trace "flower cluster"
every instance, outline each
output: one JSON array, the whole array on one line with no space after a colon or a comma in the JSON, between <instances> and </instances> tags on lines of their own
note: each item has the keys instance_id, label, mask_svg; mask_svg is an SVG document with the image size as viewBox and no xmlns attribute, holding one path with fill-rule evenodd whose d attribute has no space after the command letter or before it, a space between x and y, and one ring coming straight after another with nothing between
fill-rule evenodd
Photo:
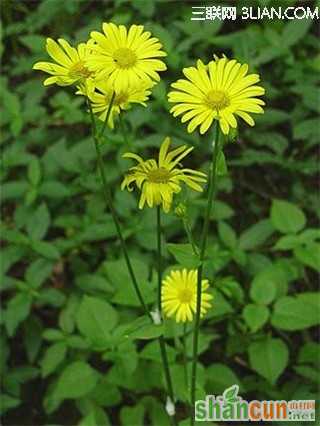
<instances>
[{"instance_id":1,"label":"flower cluster","mask_svg":"<svg viewBox=\"0 0 320 426\"><path fill-rule=\"evenodd\" d=\"M33 68L52 75L44 81L44 85L56 84L60 86L76 85L78 94L87 96L92 104L93 112L98 114L99 119L105 121L112 94L115 93L114 100L108 122L109 127L113 127L114 118L119 115L121 111L129 108L131 103L138 103L144 106L154 85L160 78L158 72L166 70L166 65L160 58L166 56L165 52L161 50L162 46L157 38L151 36L150 32L144 31L143 25L132 25L128 31L124 25L117 26L112 23L103 23L103 32L94 31L90 33L91 38L85 43L80 43L75 49L67 41L61 38L57 42L49 38L47 39L46 50L54 62L37 62Z\"/></svg>"},{"instance_id":2,"label":"flower cluster","mask_svg":"<svg viewBox=\"0 0 320 426\"><path fill-rule=\"evenodd\" d=\"M160 80L159 73L167 69L162 59L166 54L162 49L161 43L140 25L133 25L128 29L124 26L111 23L103 23L102 32L96 31L91 32L89 40L74 47L61 38L56 41L47 38L46 49L53 62L37 62L33 68L51 75L43 81L45 86L56 84L60 86L76 86L76 94L86 97L91 112L113 129L115 119L133 104L140 104L145 106L154 85ZM201 134L206 133L216 121L223 134L228 135L231 129L237 128L237 116L251 126L255 124L250 114L263 112L264 101L258 98L266 92L257 84L260 80L259 74L248 74L248 65L238 63L235 59L219 58L214 55L212 60L205 64L199 59L194 67L183 68L184 79L180 79L171 85L173 89L168 95L169 102L174 104L170 111L175 116L181 116L182 123L189 122L187 129L190 134L198 128ZM194 148L184 145L169 151L171 140L167 136L161 145L157 159L150 158L145 160L138 154L129 152L122 157L134 160L138 163L129 169L122 182L121 188L132 192L134 185L140 192L139 208L160 206L167 214L172 207L174 195L180 192L183 184L196 191L201 192L206 181L206 175L199 171L182 167L181 162ZM191 321L197 309L197 294L201 295L201 305L198 315L203 316L211 305L212 296L205 292L209 285L207 280L203 280L196 270L183 269L171 272L163 281L161 292L161 301L164 314L168 317L175 316L177 322ZM185 219L186 209L181 204L176 210L178 216Z\"/></svg>"}]
</instances>

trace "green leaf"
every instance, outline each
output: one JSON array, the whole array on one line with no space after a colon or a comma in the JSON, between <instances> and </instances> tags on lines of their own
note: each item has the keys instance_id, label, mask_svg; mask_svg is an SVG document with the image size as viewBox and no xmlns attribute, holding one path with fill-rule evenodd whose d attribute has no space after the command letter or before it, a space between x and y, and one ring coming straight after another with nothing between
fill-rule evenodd
<instances>
[{"instance_id":1,"label":"green leaf","mask_svg":"<svg viewBox=\"0 0 320 426\"><path fill-rule=\"evenodd\" d=\"M310 26L312 23L312 19L295 19L286 24L285 26L281 38L283 46L288 47L290 47L297 43L297 42L305 36L308 31Z\"/></svg>"},{"instance_id":2,"label":"green leaf","mask_svg":"<svg viewBox=\"0 0 320 426\"><path fill-rule=\"evenodd\" d=\"M143 348L139 354L139 358L154 361L160 363L162 363L162 361L159 343L159 342L155 340L145 344ZM166 350L169 363L175 362L174 361L176 357L176 350L172 347L170 345L166 345ZM200 351L197 352L200 353Z\"/></svg>"},{"instance_id":3,"label":"green leaf","mask_svg":"<svg viewBox=\"0 0 320 426\"><path fill-rule=\"evenodd\" d=\"M5 394L2 393L1 397L0 414L2 415L6 413L7 411L20 405L21 402L20 399L12 397L12 396Z\"/></svg>"},{"instance_id":4,"label":"green leaf","mask_svg":"<svg viewBox=\"0 0 320 426\"><path fill-rule=\"evenodd\" d=\"M28 234L32 240L39 240L43 239L47 232L50 224L50 214L46 204L42 203L35 211L33 215L29 219L27 226L27 230Z\"/></svg>"},{"instance_id":5,"label":"green leaf","mask_svg":"<svg viewBox=\"0 0 320 426\"><path fill-rule=\"evenodd\" d=\"M58 181L46 181L41 185L39 189L39 193L45 197L56 199L58 199L68 197L72 194L71 193L70 188Z\"/></svg>"},{"instance_id":6,"label":"green leaf","mask_svg":"<svg viewBox=\"0 0 320 426\"><path fill-rule=\"evenodd\" d=\"M320 244L318 243L309 243L308 245L303 247L304 246L296 247L294 250L294 254L297 259L305 265L310 267L314 269L319 272L320 272Z\"/></svg>"},{"instance_id":7,"label":"green leaf","mask_svg":"<svg viewBox=\"0 0 320 426\"><path fill-rule=\"evenodd\" d=\"M274 108L266 108L265 113L259 117L259 123L264 125L265 126L270 126L285 122L290 120L291 118L290 114L287 112L283 110ZM275 51L274 47L271 47L272 51Z\"/></svg>"},{"instance_id":8,"label":"green leaf","mask_svg":"<svg viewBox=\"0 0 320 426\"><path fill-rule=\"evenodd\" d=\"M28 178L30 182L33 186L37 186L40 182L41 178L41 171L40 164L39 160L35 157L33 157L29 164L28 169Z\"/></svg>"},{"instance_id":9,"label":"green leaf","mask_svg":"<svg viewBox=\"0 0 320 426\"><path fill-rule=\"evenodd\" d=\"M28 183L25 181L16 181L12 180L11 182L6 182L2 184L2 189L1 194L2 202L9 200L21 198L26 192L28 189Z\"/></svg>"},{"instance_id":10,"label":"green leaf","mask_svg":"<svg viewBox=\"0 0 320 426\"><path fill-rule=\"evenodd\" d=\"M91 343L98 348L103 348L108 346L111 340L110 331L114 329L118 321L118 315L114 308L110 304L103 300L89 296L84 296L81 303L76 317L77 325L81 333L88 338Z\"/></svg>"},{"instance_id":11,"label":"green leaf","mask_svg":"<svg viewBox=\"0 0 320 426\"><path fill-rule=\"evenodd\" d=\"M274 385L279 377L287 366L289 357L289 352L285 343L281 339L268 337L261 341L251 343L248 350L250 363L251 367L260 375Z\"/></svg>"},{"instance_id":12,"label":"green leaf","mask_svg":"<svg viewBox=\"0 0 320 426\"><path fill-rule=\"evenodd\" d=\"M223 151L220 151L219 154L217 161L216 171L218 176L223 176L227 175L228 172L226 160Z\"/></svg>"},{"instance_id":13,"label":"green leaf","mask_svg":"<svg viewBox=\"0 0 320 426\"><path fill-rule=\"evenodd\" d=\"M319 378L318 369L316 369L310 366L302 365L300 366L295 366L293 367L294 371L307 380L313 382L314 382L318 387L320 382Z\"/></svg>"},{"instance_id":14,"label":"green leaf","mask_svg":"<svg viewBox=\"0 0 320 426\"><path fill-rule=\"evenodd\" d=\"M57 260L60 258L60 254L58 250L53 243L50 243L46 241L33 241L31 244L31 248L36 252L46 258L52 260Z\"/></svg>"},{"instance_id":15,"label":"green leaf","mask_svg":"<svg viewBox=\"0 0 320 426\"><path fill-rule=\"evenodd\" d=\"M35 34L28 34L30 35L26 35L19 37L19 40L33 52L38 53L42 53L43 49L43 47L45 44L45 37L41 35Z\"/></svg>"},{"instance_id":16,"label":"green leaf","mask_svg":"<svg viewBox=\"0 0 320 426\"><path fill-rule=\"evenodd\" d=\"M290 250L300 246L302 242L300 235L291 234L289 235L285 235L279 238L279 239L274 246L274 250Z\"/></svg>"},{"instance_id":17,"label":"green leaf","mask_svg":"<svg viewBox=\"0 0 320 426\"><path fill-rule=\"evenodd\" d=\"M127 266L123 258L119 260L104 262L103 269L109 281L112 285L115 293L111 300L112 302L120 305L136 307L142 307L132 284L132 280L128 271ZM130 258L132 267L134 271L141 292L146 303L151 303L155 301L155 295L154 288L149 281L149 269L147 263L135 257L131 256Z\"/></svg>"},{"instance_id":18,"label":"green leaf","mask_svg":"<svg viewBox=\"0 0 320 426\"><path fill-rule=\"evenodd\" d=\"M311 363L317 365L319 360L320 346L320 344L312 341L305 343L301 348L299 352L298 358L298 362L301 363Z\"/></svg>"},{"instance_id":19,"label":"green leaf","mask_svg":"<svg viewBox=\"0 0 320 426\"><path fill-rule=\"evenodd\" d=\"M272 225L269 219L263 219L250 227L243 232L240 236L239 241L239 248L243 250L251 250L255 249L260 246L273 234L274 230Z\"/></svg>"},{"instance_id":20,"label":"green leaf","mask_svg":"<svg viewBox=\"0 0 320 426\"><path fill-rule=\"evenodd\" d=\"M163 325L148 324L143 326L136 330L130 333L129 336L132 339L153 339L163 335L164 331Z\"/></svg>"},{"instance_id":21,"label":"green leaf","mask_svg":"<svg viewBox=\"0 0 320 426\"><path fill-rule=\"evenodd\" d=\"M66 367L63 371L59 378L54 391L54 398L59 400L70 399L77 399L82 397L86 395L92 391L96 385L98 378L98 374L88 363L81 361L75 361Z\"/></svg>"},{"instance_id":22,"label":"green leaf","mask_svg":"<svg viewBox=\"0 0 320 426\"><path fill-rule=\"evenodd\" d=\"M300 208L293 204L287 201L279 200L273 200L271 210L271 220L274 227L279 231L283 233L295 233L301 230L305 226L306 220L305 216L303 212Z\"/></svg>"},{"instance_id":23,"label":"green leaf","mask_svg":"<svg viewBox=\"0 0 320 426\"><path fill-rule=\"evenodd\" d=\"M274 327L285 330L292 331L300 330L314 326L320 323L320 319L319 314L320 296L318 293L312 292L300 293L297 297L287 296L280 298L275 304L273 313L271 318L271 322Z\"/></svg>"},{"instance_id":24,"label":"green leaf","mask_svg":"<svg viewBox=\"0 0 320 426\"><path fill-rule=\"evenodd\" d=\"M238 385L241 389L242 385L241 382L234 372L233 372L231 368L221 363L213 363L206 369L207 383L206 389L209 394L221 394L228 388L234 385Z\"/></svg>"},{"instance_id":25,"label":"green leaf","mask_svg":"<svg viewBox=\"0 0 320 426\"><path fill-rule=\"evenodd\" d=\"M27 354L29 362L32 363L34 362L39 352L42 345L42 332L43 328L41 322L36 315L31 315L28 320L24 322L24 344Z\"/></svg>"},{"instance_id":26,"label":"green leaf","mask_svg":"<svg viewBox=\"0 0 320 426\"><path fill-rule=\"evenodd\" d=\"M114 236L117 235L116 229L113 222L109 222L101 224L96 224L98 223L88 225L84 230L78 237L81 241L95 241L104 240Z\"/></svg>"},{"instance_id":27,"label":"green leaf","mask_svg":"<svg viewBox=\"0 0 320 426\"><path fill-rule=\"evenodd\" d=\"M163 324L157 325L151 323L149 318L145 315L138 318L129 325L123 329L122 333L126 339L130 338L131 339L152 339L161 336L164 332L164 328Z\"/></svg>"},{"instance_id":28,"label":"green leaf","mask_svg":"<svg viewBox=\"0 0 320 426\"><path fill-rule=\"evenodd\" d=\"M94 411L92 411L92 412L84 417L83 417L78 426L96 426L96 420Z\"/></svg>"},{"instance_id":29,"label":"green leaf","mask_svg":"<svg viewBox=\"0 0 320 426\"><path fill-rule=\"evenodd\" d=\"M35 289L40 287L46 279L47 279L51 276L54 265L55 264L51 261L43 258L39 258L32 263L30 265L27 269L25 274L25 278L28 283Z\"/></svg>"},{"instance_id":30,"label":"green leaf","mask_svg":"<svg viewBox=\"0 0 320 426\"><path fill-rule=\"evenodd\" d=\"M88 293L92 291L93 292L98 290L99 291L107 293L111 293L113 292L113 288L107 279L96 273L94 274L88 274L78 275L75 282L77 286Z\"/></svg>"},{"instance_id":31,"label":"green leaf","mask_svg":"<svg viewBox=\"0 0 320 426\"><path fill-rule=\"evenodd\" d=\"M262 304L267 305L271 303L274 299L276 295L277 291L277 281L279 278L277 274L277 269L272 267L263 270L256 275L253 280L251 284L250 291L250 296L252 300L258 304Z\"/></svg>"},{"instance_id":32,"label":"green leaf","mask_svg":"<svg viewBox=\"0 0 320 426\"><path fill-rule=\"evenodd\" d=\"M64 342L60 342L51 346L47 349L43 358L40 364L41 364L42 377L46 377L55 371L59 364L64 360L66 353L67 348L65 343Z\"/></svg>"},{"instance_id":33,"label":"green leaf","mask_svg":"<svg viewBox=\"0 0 320 426\"><path fill-rule=\"evenodd\" d=\"M9 302L6 310L4 314L4 320L8 334L10 337L14 335L17 328L20 323L26 319L29 314L31 306L32 301L32 297L28 294L23 292L24 293L19 293L14 296Z\"/></svg>"},{"instance_id":34,"label":"green leaf","mask_svg":"<svg viewBox=\"0 0 320 426\"><path fill-rule=\"evenodd\" d=\"M142 425L144 422L144 414L145 410L144 405L140 404L133 407L125 407L121 408L120 414L121 424L126 425Z\"/></svg>"},{"instance_id":35,"label":"green leaf","mask_svg":"<svg viewBox=\"0 0 320 426\"><path fill-rule=\"evenodd\" d=\"M318 124L318 119L316 118L313 118L305 120L301 121L298 121L293 127L293 136L294 140L305 140L309 142L315 140L318 144L318 130L317 132Z\"/></svg>"},{"instance_id":36,"label":"green leaf","mask_svg":"<svg viewBox=\"0 0 320 426\"><path fill-rule=\"evenodd\" d=\"M233 249L236 247L237 243L237 238L236 234L232 228L231 227L231 226L224 222L219 222L218 225L218 230L219 236L222 241L228 248Z\"/></svg>"},{"instance_id":37,"label":"green leaf","mask_svg":"<svg viewBox=\"0 0 320 426\"><path fill-rule=\"evenodd\" d=\"M226 315L232 313L233 311L232 305L228 302L221 292L215 289L212 290L213 298L213 308L209 310L207 315L208 317L217 318L222 317L222 318Z\"/></svg>"},{"instance_id":38,"label":"green leaf","mask_svg":"<svg viewBox=\"0 0 320 426\"><path fill-rule=\"evenodd\" d=\"M263 325L267 322L269 315L269 309L265 306L263 305L249 304L247 305L246 305L243 311L243 316L246 323L248 325L252 332L255 332L262 328Z\"/></svg>"},{"instance_id":39,"label":"green leaf","mask_svg":"<svg viewBox=\"0 0 320 426\"><path fill-rule=\"evenodd\" d=\"M58 321L59 325L59 326L64 333L69 334L73 334L76 323L76 313L79 309L80 301L76 293L73 293L69 298L66 305L60 313Z\"/></svg>"},{"instance_id":40,"label":"green leaf","mask_svg":"<svg viewBox=\"0 0 320 426\"><path fill-rule=\"evenodd\" d=\"M5 275L10 268L10 267L20 260L23 256L24 254L24 250L22 247L18 247L15 245L11 244L1 248L1 275ZM3 234L2 232L2 236L3 238Z\"/></svg>"},{"instance_id":41,"label":"green leaf","mask_svg":"<svg viewBox=\"0 0 320 426\"><path fill-rule=\"evenodd\" d=\"M37 297L37 302L41 305L50 305L54 307L60 307L65 303L66 297L63 293L63 292L59 290L56 288L45 288L40 291L40 293Z\"/></svg>"},{"instance_id":42,"label":"green leaf","mask_svg":"<svg viewBox=\"0 0 320 426\"><path fill-rule=\"evenodd\" d=\"M198 255L195 254L191 245L192 244L167 244L168 251L174 256L178 263L179 263L186 268L188 268L192 269L196 268L200 265L200 261Z\"/></svg>"},{"instance_id":43,"label":"green leaf","mask_svg":"<svg viewBox=\"0 0 320 426\"><path fill-rule=\"evenodd\" d=\"M43 333L43 338L49 341L56 341L63 340L64 338L64 334L60 331L61 330L48 328L49 329L45 329Z\"/></svg>"},{"instance_id":44,"label":"green leaf","mask_svg":"<svg viewBox=\"0 0 320 426\"><path fill-rule=\"evenodd\" d=\"M226 203L219 200L215 200L212 213L212 218L215 220L225 220L230 218L234 216L234 212L232 208L227 204Z\"/></svg>"}]
</instances>

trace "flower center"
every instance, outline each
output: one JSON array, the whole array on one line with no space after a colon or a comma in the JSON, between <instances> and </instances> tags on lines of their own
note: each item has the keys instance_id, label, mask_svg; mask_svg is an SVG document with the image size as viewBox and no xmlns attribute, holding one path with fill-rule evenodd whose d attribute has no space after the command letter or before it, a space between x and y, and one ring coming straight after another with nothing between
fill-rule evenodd
<instances>
[{"instance_id":1,"label":"flower center","mask_svg":"<svg viewBox=\"0 0 320 426\"><path fill-rule=\"evenodd\" d=\"M83 61L76 62L78 63L73 64L69 71L69 76L72 78L87 78L91 76L92 74L93 73L89 71L85 65Z\"/></svg>"},{"instance_id":2,"label":"flower center","mask_svg":"<svg viewBox=\"0 0 320 426\"><path fill-rule=\"evenodd\" d=\"M114 60L120 68L129 68L135 65L137 58L135 54L131 49L127 48L120 48L114 52L113 57Z\"/></svg>"},{"instance_id":3,"label":"flower center","mask_svg":"<svg viewBox=\"0 0 320 426\"><path fill-rule=\"evenodd\" d=\"M170 172L164 168L161 167L156 169L148 171L148 178L150 182L157 183L167 183L169 180L170 176Z\"/></svg>"},{"instance_id":4,"label":"flower center","mask_svg":"<svg viewBox=\"0 0 320 426\"><path fill-rule=\"evenodd\" d=\"M211 90L207 95L205 101L206 105L215 110L220 110L228 106L229 106L230 102L228 97L223 91L215 90Z\"/></svg>"},{"instance_id":5,"label":"flower center","mask_svg":"<svg viewBox=\"0 0 320 426\"><path fill-rule=\"evenodd\" d=\"M181 290L180 290L179 294L178 298L179 296L180 303L190 303L192 301L193 293L189 288L185 288Z\"/></svg>"}]
</instances>

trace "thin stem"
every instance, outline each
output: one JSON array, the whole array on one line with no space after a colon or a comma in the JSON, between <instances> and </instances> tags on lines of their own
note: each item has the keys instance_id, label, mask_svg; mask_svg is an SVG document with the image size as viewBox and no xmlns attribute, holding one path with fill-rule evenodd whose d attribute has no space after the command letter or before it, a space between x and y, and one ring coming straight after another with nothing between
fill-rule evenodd
<instances>
[{"instance_id":1,"label":"thin stem","mask_svg":"<svg viewBox=\"0 0 320 426\"><path fill-rule=\"evenodd\" d=\"M112 107L115 99L116 94L115 91L113 91L108 108L106 117L105 121L104 121L99 135L99 139L102 137L105 131L106 127L108 123L109 118L112 111ZM91 103L90 104L90 108L91 118L93 117Z\"/></svg>"},{"instance_id":2,"label":"thin stem","mask_svg":"<svg viewBox=\"0 0 320 426\"><path fill-rule=\"evenodd\" d=\"M185 382L186 388L188 388L188 377L187 358L187 348L186 344L187 330L187 323L184 323L183 326L182 344L183 356L183 364L184 368Z\"/></svg>"},{"instance_id":3,"label":"thin stem","mask_svg":"<svg viewBox=\"0 0 320 426\"><path fill-rule=\"evenodd\" d=\"M130 276L136 293L141 305L148 316L152 321L150 313L145 303L137 282L131 263L127 249L125 240L122 233L119 219L114 207L113 202L112 195L107 180L105 172L102 154L100 146L99 139L103 134L103 130L98 137L93 113L91 104L88 99L88 103L92 125L92 135L94 140L97 157L98 167L100 172L105 199L111 213L114 223L120 242L122 250L124 254L125 260L128 270ZM115 94L113 93L108 109L105 122L107 122L109 118L111 112L112 106L115 96Z\"/></svg>"},{"instance_id":4,"label":"thin stem","mask_svg":"<svg viewBox=\"0 0 320 426\"><path fill-rule=\"evenodd\" d=\"M119 118L120 128L123 138L125 145L129 147L130 145L128 139L126 130L125 125L125 123L122 117L122 115L120 112Z\"/></svg>"},{"instance_id":5,"label":"thin stem","mask_svg":"<svg viewBox=\"0 0 320 426\"><path fill-rule=\"evenodd\" d=\"M156 212L157 218L157 240L158 274L158 304L159 314L161 317L162 311L161 295L162 275L162 264L161 257L162 253L161 244L161 207L157 206ZM169 368L169 364L166 350L165 341L163 336L160 336L159 339L160 349L165 376L167 387L167 391L173 405L175 402L174 395L171 377ZM177 426L177 421L175 416L176 415L172 416L172 421L173 425Z\"/></svg>"},{"instance_id":6,"label":"thin stem","mask_svg":"<svg viewBox=\"0 0 320 426\"><path fill-rule=\"evenodd\" d=\"M190 227L189 223L187 218L183 218L183 223L187 236L189 243L190 244L191 244L193 251L195 255L198 255L198 250L194 241L194 240Z\"/></svg>"},{"instance_id":7,"label":"thin stem","mask_svg":"<svg viewBox=\"0 0 320 426\"><path fill-rule=\"evenodd\" d=\"M161 316L162 309L161 296L162 276L162 263L161 258L162 254L161 243L161 215L160 206L157 206L156 213L157 211L157 252L158 272L158 307L159 313Z\"/></svg>"},{"instance_id":8,"label":"thin stem","mask_svg":"<svg viewBox=\"0 0 320 426\"><path fill-rule=\"evenodd\" d=\"M138 298L145 312L152 321L153 321L150 313L147 308L139 288L130 260L127 250L126 244L121 231L120 222L114 208L110 189L108 185L104 169L103 160L98 137L97 135L95 122L91 104L88 99L88 103L92 125L92 133L97 154L98 164L102 180L105 197L113 219L121 244L128 270ZM159 339L160 350L164 368L165 376L167 384L168 394L173 404L174 404L174 396L171 378L169 368L169 364L166 351L164 336L160 336ZM161 316L161 281L162 277L161 254L161 224L160 209L159 207L157 212L158 256L159 261L158 266L158 271L159 291L160 296L159 300L160 314ZM106 117L106 123L110 115L115 95L113 93L108 109ZM175 416L171 416L171 421L174 426L177 426L177 422ZM99 138L103 135L105 127L105 124L100 133Z\"/></svg>"},{"instance_id":9,"label":"thin stem","mask_svg":"<svg viewBox=\"0 0 320 426\"><path fill-rule=\"evenodd\" d=\"M192 362L191 385L191 426L195 424L194 414L193 412L195 404L196 382L197 372L198 350L198 343L200 320L201 297L202 291L202 281L203 263L205 255L208 231L212 207L216 189L216 181L217 173L216 175L217 164L220 148L220 135L219 124L216 122L216 132L214 144L213 155L209 173L208 192L208 201L206 209L202 233L200 251L200 264L198 268L197 281L197 299L195 321L195 326L193 340L193 357Z\"/></svg>"}]
</instances>

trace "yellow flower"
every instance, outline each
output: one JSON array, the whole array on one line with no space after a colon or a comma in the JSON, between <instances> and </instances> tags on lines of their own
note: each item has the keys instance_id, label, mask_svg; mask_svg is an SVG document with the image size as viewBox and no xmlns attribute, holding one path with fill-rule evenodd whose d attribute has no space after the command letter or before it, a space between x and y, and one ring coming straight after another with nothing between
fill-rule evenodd
<instances>
[{"instance_id":1,"label":"yellow flower","mask_svg":"<svg viewBox=\"0 0 320 426\"><path fill-rule=\"evenodd\" d=\"M193 315L196 311L197 297L197 270L190 270L185 269L173 271L162 281L162 288L161 292L162 296L162 307L164 312L167 317L171 317L175 315L176 322L184 322L193 320ZM202 280L201 305L200 315L203 317L211 306L209 302L214 297L204 291L210 286L207 279Z\"/></svg>"},{"instance_id":2,"label":"yellow flower","mask_svg":"<svg viewBox=\"0 0 320 426\"><path fill-rule=\"evenodd\" d=\"M140 25L132 25L128 31L124 25L117 26L112 23L103 23L103 33L95 31L91 32L91 37L94 42L93 53L90 57L87 62L89 69L97 73L97 79L101 79L109 77L109 82L114 85L115 90L122 90L129 85L135 85L140 79L145 80L154 80L159 81L159 77L158 72L166 70L166 66L163 61L156 58L166 56L166 52L160 51L162 46L157 38L151 37L151 32L144 32L144 27Z\"/></svg>"},{"instance_id":3,"label":"yellow flower","mask_svg":"<svg viewBox=\"0 0 320 426\"><path fill-rule=\"evenodd\" d=\"M171 86L178 90L169 92L169 102L176 103L171 110L174 116L182 115L182 123L190 121L187 128L189 133L193 132L200 125L200 133L203 134L208 130L214 120L218 120L223 133L228 135L230 128L237 128L237 121L235 116L239 116L252 127L256 123L248 113L264 113L262 107L265 103L256 97L265 94L265 89L255 84L260 80L259 74L247 74L248 70L248 65L238 63L235 59L230 60L225 57L219 59L215 56L215 60L210 61L208 65L204 65L199 59L197 62L197 67L190 67L183 70L184 75L188 79L180 79Z\"/></svg>"},{"instance_id":4,"label":"yellow flower","mask_svg":"<svg viewBox=\"0 0 320 426\"><path fill-rule=\"evenodd\" d=\"M111 111L108 122L109 127L114 128L114 118L119 115L122 110L126 110L130 108L130 104L137 103L146 106L145 101L147 101L148 97L151 93L150 89L153 83L149 84L141 81L138 85L133 87L129 86L127 88L120 91L116 91ZM97 113L100 120L105 121L110 102L113 94L113 90L107 81L105 82L97 83L94 91L88 93L88 96L92 104L92 109L94 113ZM77 92L82 94L81 92Z\"/></svg>"},{"instance_id":5,"label":"yellow flower","mask_svg":"<svg viewBox=\"0 0 320 426\"><path fill-rule=\"evenodd\" d=\"M51 38L47 38L46 45L46 49L50 57L56 62L38 62L34 64L33 69L40 70L52 75L44 81L44 86L55 84L62 86L77 84L84 90L84 88L88 83L93 85L93 74L84 63L90 54L90 48L85 43L81 43L75 48L71 46L67 41L62 38L58 39L58 43Z\"/></svg>"},{"instance_id":6,"label":"yellow flower","mask_svg":"<svg viewBox=\"0 0 320 426\"><path fill-rule=\"evenodd\" d=\"M173 194L180 192L181 186L183 182L196 191L202 192L202 187L198 184L206 182L206 175L201 172L186 168L180 168L179 162L192 151L194 147L188 148L185 145L168 152L171 140L168 136L162 144L159 153L158 162L154 159L143 160L141 157L133 153L127 153L122 156L125 158L131 158L137 161L138 165L130 168L121 185L121 189L127 188L130 192L134 189L130 186L133 182L141 192L139 204L139 208L142 209L146 202L149 207L157 206L162 204L163 210L169 212L172 202Z\"/></svg>"}]
</instances>

